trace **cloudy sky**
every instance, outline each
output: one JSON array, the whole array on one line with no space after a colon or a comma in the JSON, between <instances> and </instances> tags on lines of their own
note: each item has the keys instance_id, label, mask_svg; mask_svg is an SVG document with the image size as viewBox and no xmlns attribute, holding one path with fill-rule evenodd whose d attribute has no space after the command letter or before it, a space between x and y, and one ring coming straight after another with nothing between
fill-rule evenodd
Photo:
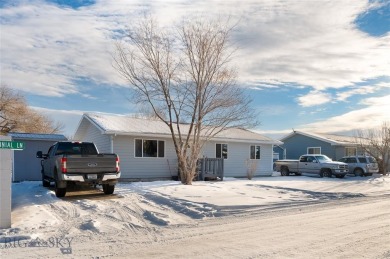
<instances>
[{"instance_id":1,"label":"cloudy sky","mask_svg":"<svg viewBox=\"0 0 390 259\"><path fill-rule=\"evenodd\" d=\"M64 134L72 136L83 112L100 112L126 114L137 112L138 108L128 101L130 96L127 84L112 67L114 42L122 37L122 33L146 12L150 13L166 26L174 25L184 17L225 15L239 21L231 37L232 42L238 49L233 61L238 70L238 82L254 100L252 108L259 112L261 124L256 130L269 134L273 133L288 134L291 129L332 133L349 133L358 128L376 127L384 121L390 121L390 0L367 1L363 0L253 0L249 1L211 0L157 0L151 1L137 0L46 0L0 0L1 18L1 83L22 92L25 96L30 106L66 124Z\"/></svg>"}]
</instances>

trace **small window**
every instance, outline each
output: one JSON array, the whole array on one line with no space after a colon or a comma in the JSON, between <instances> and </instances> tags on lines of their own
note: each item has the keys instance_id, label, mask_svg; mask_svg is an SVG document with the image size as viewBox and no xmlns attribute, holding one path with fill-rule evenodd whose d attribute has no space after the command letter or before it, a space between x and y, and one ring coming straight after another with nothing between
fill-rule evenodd
<instances>
[{"instance_id":1,"label":"small window","mask_svg":"<svg viewBox=\"0 0 390 259\"><path fill-rule=\"evenodd\" d=\"M216 158L222 158L227 159L228 157L228 145L226 144L216 144Z\"/></svg>"},{"instance_id":2,"label":"small window","mask_svg":"<svg viewBox=\"0 0 390 259\"><path fill-rule=\"evenodd\" d=\"M308 147L307 149L307 153L310 154L321 154L321 147Z\"/></svg>"},{"instance_id":3,"label":"small window","mask_svg":"<svg viewBox=\"0 0 390 259\"><path fill-rule=\"evenodd\" d=\"M360 157L358 158L359 162L360 163L367 163L366 157Z\"/></svg>"},{"instance_id":4,"label":"small window","mask_svg":"<svg viewBox=\"0 0 390 259\"><path fill-rule=\"evenodd\" d=\"M164 141L150 140L136 139L135 142L135 157L163 157L165 156L164 152L165 148L165 143Z\"/></svg>"},{"instance_id":5,"label":"small window","mask_svg":"<svg viewBox=\"0 0 390 259\"><path fill-rule=\"evenodd\" d=\"M356 156L357 154L357 148L353 147L346 147L345 150L345 156Z\"/></svg>"},{"instance_id":6,"label":"small window","mask_svg":"<svg viewBox=\"0 0 390 259\"><path fill-rule=\"evenodd\" d=\"M251 146L250 147L250 159L260 159L261 155L261 151L260 153L261 149L260 146L253 145Z\"/></svg>"},{"instance_id":7,"label":"small window","mask_svg":"<svg viewBox=\"0 0 390 259\"><path fill-rule=\"evenodd\" d=\"M306 156L302 156L299 161L300 162L307 162L308 157Z\"/></svg>"}]
</instances>

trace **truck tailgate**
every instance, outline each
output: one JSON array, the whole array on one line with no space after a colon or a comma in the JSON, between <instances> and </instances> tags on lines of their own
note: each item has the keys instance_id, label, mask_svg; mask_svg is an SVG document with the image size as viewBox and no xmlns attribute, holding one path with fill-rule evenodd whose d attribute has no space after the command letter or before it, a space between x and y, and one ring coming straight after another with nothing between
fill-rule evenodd
<instances>
[{"instance_id":1,"label":"truck tailgate","mask_svg":"<svg viewBox=\"0 0 390 259\"><path fill-rule=\"evenodd\" d=\"M107 154L103 155L73 155L67 156L67 173L99 173L116 172L116 160L117 156L113 154Z\"/></svg>"}]
</instances>

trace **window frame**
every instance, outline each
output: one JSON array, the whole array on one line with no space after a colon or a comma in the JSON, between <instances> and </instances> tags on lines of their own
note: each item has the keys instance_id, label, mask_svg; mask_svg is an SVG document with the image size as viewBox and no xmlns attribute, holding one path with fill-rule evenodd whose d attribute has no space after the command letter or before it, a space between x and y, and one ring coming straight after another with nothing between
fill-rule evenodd
<instances>
[{"instance_id":1,"label":"window frame","mask_svg":"<svg viewBox=\"0 0 390 259\"><path fill-rule=\"evenodd\" d=\"M229 152L228 143L215 143L215 157L218 158L224 158L224 160L228 160L229 156ZM217 154L217 145L221 145L221 151L220 149L221 157L218 157ZM226 145L226 157L227 158L223 157L223 146Z\"/></svg>"},{"instance_id":2,"label":"window frame","mask_svg":"<svg viewBox=\"0 0 390 259\"><path fill-rule=\"evenodd\" d=\"M357 156L357 148L355 147L345 147L345 156ZM346 150L350 150L353 149L355 150L353 154L350 153Z\"/></svg>"},{"instance_id":3,"label":"window frame","mask_svg":"<svg viewBox=\"0 0 390 259\"><path fill-rule=\"evenodd\" d=\"M318 154L322 154L322 152L321 147L307 147L307 154L311 155ZM319 153L309 153L309 149L319 149Z\"/></svg>"},{"instance_id":4,"label":"window frame","mask_svg":"<svg viewBox=\"0 0 390 259\"><path fill-rule=\"evenodd\" d=\"M262 158L261 153L262 153L261 150L261 145L251 144L249 147L249 159L252 160L261 160L261 156ZM252 158L251 156L252 152L251 152L253 145L255 148L255 158ZM259 148L259 158L256 158L256 150L258 146Z\"/></svg>"},{"instance_id":5,"label":"window frame","mask_svg":"<svg viewBox=\"0 0 390 259\"><path fill-rule=\"evenodd\" d=\"M165 140L140 138L134 138L134 158L140 158L149 159L147 158L156 159L162 159L166 158L165 153L166 155L166 142ZM144 141L156 141L157 143L157 155L156 157L152 156L146 157L144 155ZM143 156L137 156L136 144L137 140L141 140L141 155ZM164 147L163 152L164 152L163 156L159 156L159 151L160 149L159 144L160 146L159 142L163 142Z\"/></svg>"}]
</instances>

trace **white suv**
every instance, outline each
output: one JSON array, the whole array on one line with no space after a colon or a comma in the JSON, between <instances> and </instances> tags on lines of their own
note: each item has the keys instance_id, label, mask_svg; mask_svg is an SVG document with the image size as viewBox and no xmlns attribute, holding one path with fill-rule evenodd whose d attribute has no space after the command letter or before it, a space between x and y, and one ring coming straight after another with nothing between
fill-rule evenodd
<instances>
[{"instance_id":1,"label":"white suv","mask_svg":"<svg viewBox=\"0 0 390 259\"><path fill-rule=\"evenodd\" d=\"M378 173L379 171L378 165L374 157L368 156L347 156L340 159L338 160L341 162L347 163L349 167L349 172L354 174L356 176L372 176L373 173Z\"/></svg>"}]
</instances>

